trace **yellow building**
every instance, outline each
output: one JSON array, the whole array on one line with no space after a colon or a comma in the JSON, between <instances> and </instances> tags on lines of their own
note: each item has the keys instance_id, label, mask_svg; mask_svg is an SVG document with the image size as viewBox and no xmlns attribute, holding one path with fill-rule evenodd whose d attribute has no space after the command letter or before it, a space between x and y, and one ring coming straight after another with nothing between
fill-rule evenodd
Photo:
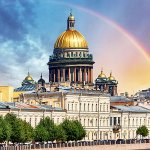
<instances>
[{"instance_id":1,"label":"yellow building","mask_svg":"<svg viewBox=\"0 0 150 150\"><path fill-rule=\"evenodd\" d=\"M0 86L0 101L3 102L13 102L13 92L14 88L11 86Z\"/></svg>"}]
</instances>

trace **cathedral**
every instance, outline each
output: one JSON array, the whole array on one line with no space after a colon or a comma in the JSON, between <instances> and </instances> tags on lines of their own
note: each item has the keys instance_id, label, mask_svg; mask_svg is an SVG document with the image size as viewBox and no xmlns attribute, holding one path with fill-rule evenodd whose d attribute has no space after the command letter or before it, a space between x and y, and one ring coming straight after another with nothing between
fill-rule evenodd
<instances>
[{"instance_id":1,"label":"cathedral","mask_svg":"<svg viewBox=\"0 0 150 150\"><path fill-rule=\"evenodd\" d=\"M44 89L44 90L41 91L54 91L59 90L59 87L70 87L67 89L85 89L98 90L101 92L109 93L112 97L113 96L117 95L117 87L118 81L112 76L111 72L109 77L106 77L102 70L101 72L97 78L96 79L94 84L93 81L93 64L95 63L93 59L93 55L89 52L88 43L85 38L80 32L75 29L75 17L74 17L71 12L67 20L67 28L57 39L54 45L54 48L53 53L49 58L49 62L47 63L49 71L49 81L47 84L45 81L42 77L42 74L38 82L35 82L30 74L28 73L27 77L23 80L22 85L23 86L16 89L14 90L17 91L28 91Z\"/></svg>"},{"instance_id":2,"label":"cathedral","mask_svg":"<svg viewBox=\"0 0 150 150\"><path fill-rule=\"evenodd\" d=\"M93 83L93 64L95 63L93 60L93 55L89 53L88 43L84 37L79 31L75 30L75 17L74 17L71 12L67 20L67 28L57 39L54 45L53 55L50 56L48 64L49 70L49 82L50 82L54 85L64 85L64 83L69 83L70 87L80 88L84 88L93 89L94 84ZM102 92L107 92L111 94L111 96L117 95L117 87L118 81L113 77L112 72L108 78L105 75L102 70L100 74L98 77L95 81L95 88L96 90L100 90Z\"/></svg>"},{"instance_id":3,"label":"cathedral","mask_svg":"<svg viewBox=\"0 0 150 150\"><path fill-rule=\"evenodd\" d=\"M48 64L49 68L49 82L56 83L60 83L62 84L68 81L70 85L76 87L82 87L86 85L90 87L93 87L93 65L94 63L92 54L89 53L88 44L83 35L75 29L75 18L71 13L67 20L67 30L65 31L59 36L54 45L53 55L50 56Z\"/></svg>"}]
</instances>

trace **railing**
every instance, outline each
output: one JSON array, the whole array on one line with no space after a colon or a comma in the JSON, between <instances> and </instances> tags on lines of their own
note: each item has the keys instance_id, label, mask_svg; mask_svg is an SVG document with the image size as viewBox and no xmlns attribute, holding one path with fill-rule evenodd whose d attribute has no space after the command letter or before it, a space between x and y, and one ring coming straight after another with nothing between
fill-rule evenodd
<instances>
[{"instance_id":1,"label":"railing","mask_svg":"<svg viewBox=\"0 0 150 150\"><path fill-rule=\"evenodd\" d=\"M25 144L9 145L2 145L1 143L0 148L0 150L24 150L39 149L43 149L48 148L46 149L55 148L59 148L61 149L63 147L73 147L86 146L103 145L107 145L124 144L135 144L150 143L150 139L142 139L138 140L134 139L129 139L125 140L123 139L120 139L116 140L100 140L88 141L72 142L58 143L54 143L38 144Z\"/></svg>"},{"instance_id":2,"label":"railing","mask_svg":"<svg viewBox=\"0 0 150 150\"><path fill-rule=\"evenodd\" d=\"M72 61L72 60L76 61L74 60L79 61L93 61L93 57L91 53L89 56L85 57L68 57L66 58L62 57L50 56L49 61L50 62L59 61L63 61L61 60L66 61L64 60L68 61Z\"/></svg>"},{"instance_id":3,"label":"railing","mask_svg":"<svg viewBox=\"0 0 150 150\"><path fill-rule=\"evenodd\" d=\"M113 128L113 133L118 133L121 128L121 125L114 125Z\"/></svg>"}]
</instances>

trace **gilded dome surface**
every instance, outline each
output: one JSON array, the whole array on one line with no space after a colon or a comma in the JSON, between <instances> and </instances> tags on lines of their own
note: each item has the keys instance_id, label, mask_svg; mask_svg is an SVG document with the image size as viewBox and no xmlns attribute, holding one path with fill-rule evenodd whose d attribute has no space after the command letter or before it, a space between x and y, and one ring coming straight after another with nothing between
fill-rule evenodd
<instances>
[{"instance_id":1,"label":"gilded dome surface","mask_svg":"<svg viewBox=\"0 0 150 150\"><path fill-rule=\"evenodd\" d=\"M112 75L112 73L110 73L110 77L109 75L108 80L115 80L115 79Z\"/></svg>"},{"instance_id":2,"label":"gilded dome surface","mask_svg":"<svg viewBox=\"0 0 150 150\"><path fill-rule=\"evenodd\" d=\"M98 77L101 78L106 78L106 76L103 72L102 70Z\"/></svg>"},{"instance_id":3,"label":"gilded dome surface","mask_svg":"<svg viewBox=\"0 0 150 150\"><path fill-rule=\"evenodd\" d=\"M29 72L28 73L28 74L25 79L25 80L29 81L33 80L33 79Z\"/></svg>"},{"instance_id":4,"label":"gilded dome surface","mask_svg":"<svg viewBox=\"0 0 150 150\"><path fill-rule=\"evenodd\" d=\"M32 77L32 76L29 75L24 79L29 81L34 79Z\"/></svg>"},{"instance_id":5,"label":"gilded dome surface","mask_svg":"<svg viewBox=\"0 0 150 150\"><path fill-rule=\"evenodd\" d=\"M76 48L80 49L84 49L88 48L88 44L84 37L81 33L76 30L67 30L61 34L58 38L55 43L54 48L58 48L63 49L70 48L75 49L73 48L77 49Z\"/></svg>"}]
</instances>

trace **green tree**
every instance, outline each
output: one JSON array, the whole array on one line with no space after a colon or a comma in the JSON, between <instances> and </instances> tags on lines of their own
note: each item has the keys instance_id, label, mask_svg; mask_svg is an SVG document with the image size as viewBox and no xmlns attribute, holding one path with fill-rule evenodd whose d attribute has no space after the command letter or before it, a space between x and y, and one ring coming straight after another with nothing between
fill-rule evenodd
<instances>
[{"instance_id":1,"label":"green tree","mask_svg":"<svg viewBox=\"0 0 150 150\"><path fill-rule=\"evenodd\" d=\"M9 123L9 124L11 128L11 132L9 140L13 143L23 143L28 141L32 139L32 138L31 134L33 133L32 130L32 129L28 123L26 123L22 120L16 117L17 116L11 113L8 113L5 117L6 122ZM31 133L29 133L30 131Z\"/></svg>"},{"instance_id":2,"label":"green tree","mask_svg":"<svg viewBox=\"0 0 150 150\"><path fill-rule=\"evenodd\" d=\"M84 129L79 121L74 121L66 120L61 124L66 133L67 137L67 141L73 141L76 140L74 141L80 140L84 138L86 134Z\"/></svg>"},{"instance_id":3,"label":"green tree","mask_svg":"<svg viewBox=\"0 0 150 150\"><path fill-rule=\"evenodd\" d=\"M48 141L49 135L48 131L45 129L46 128L41 125L37 125L34 131L34 140L38 142Z\"/></svg>"},{"instance_id":4,"label":"green tree","mask_svg":"<svg viewBox=\"0 0 150 150\"><path fill-rule=\"evenodd\" d=\"M74 120L73 122L75 125L78 131L77 137L76 140L81 140L86 136L86 132L84 128L81 123L77 120Z\"/></svg>"},{"instance_id":5,"label":"green tree","mask_svg":"<svg viewBox=\"0 0 150 150\"><path fill-rule=\"evenodd\" d=\"M138 135L142 135L140 136L144 137L148 136L148 132L149 132L147 127L144 125L140 127L136 130L136 134Z\"/></svg>"},{"instance_id":6,"label":"green tree","mask_svg":"<svg viewBox=\"0 0 150 150\"><path fill-rule=\"evenodd\" d=\"M10 126L1 115L0 118L0 142L8 141L10 139L11 131L11 127Z\"/></svg>"},{"instance_id":7,"label":"green tree","mask_svg":"<svg viewBox=\"0 0 150 150\"><path fill-rule=\"evenodd\" d=\"M45 117L47 118L42 119L39 123L38 125L44 127L45 129L48 133L48 141L53 141L57 138L55 138L56 131L56 127L53 120L52 121L49 117Z\"/></svg>"},{"instance_id":8,"label":"green tree","mask_svg":"<svg viewBox=\"0 0 150 150\"><path fill-rule=\"evenodd\" d=\"M23 140L23 142L28 142L33 140L34 135L34 131L31 125L25 121L21 120L22 122L25 134L25 136Z\"/></svg>"},{"instance_id":9,"label":"green tree","mask_svg":"<svg viewBox=\"0 0 150 150\"><path fill-rule=\"evenodd\" d=\"M58 125L55 127L56 131L55 136L56 141L58 141L63 142L67 140L67 136L65 131L61 125L62 124Z\"/></svg>"}]
</instances>

